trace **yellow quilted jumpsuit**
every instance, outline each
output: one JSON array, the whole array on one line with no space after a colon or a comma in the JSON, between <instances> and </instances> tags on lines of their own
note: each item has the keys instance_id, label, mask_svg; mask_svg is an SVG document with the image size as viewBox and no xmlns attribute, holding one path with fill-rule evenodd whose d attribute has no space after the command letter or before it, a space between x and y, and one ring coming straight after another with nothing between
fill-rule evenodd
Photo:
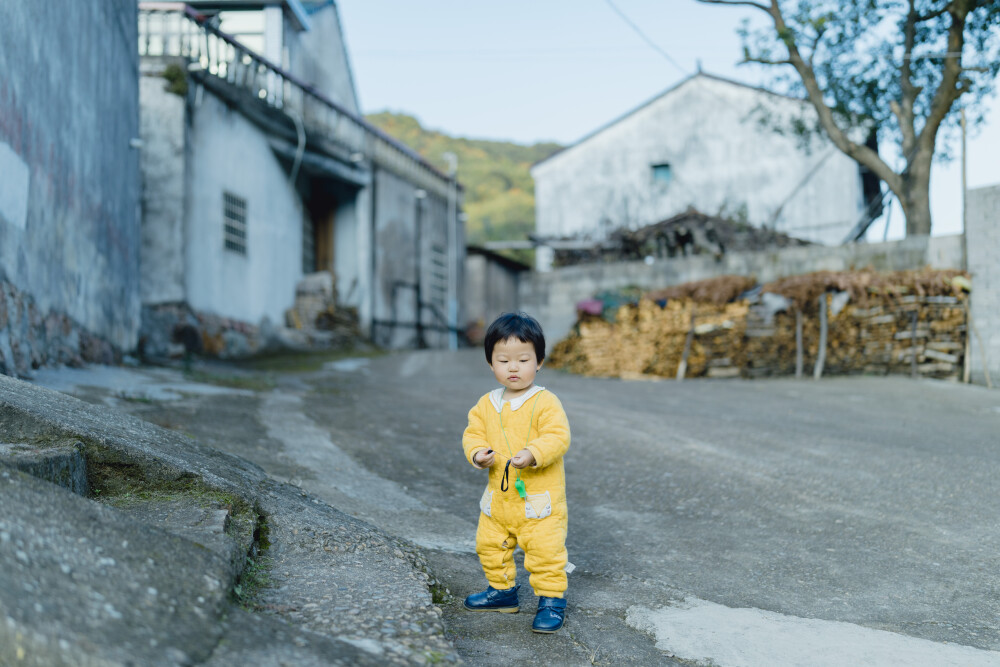
<instances>
[{"instance_id":1,"label":"yellow quilted jumpsuit","mask_svg":"<svg viewBox=\"0 0 1000 667\"><path fill-rule=\"evenodd\" d=\"M473 457L479 450L492 449L495 453L495 460L489 471L489 481L480 503L481 512L477 531L476 548L488 583L495 589L507 589L515 584L516 568L513 559L514 548L519 543L525 553L524 564L530 575L529 582L537 596L562 598L567 588L567 552L565 546L568 520L563 457L570 445L570 429L563 407L555 394L537 386L512 401L501 402L502 388L484 395L470 411L462 442L466 457L474 467ZM536 463L519 471L511 465L505 492L500 489L507 461L525 446L531 451ZM514 486L518 472L525 485L527 497L522 499Z\"/></svg>"}]
</instances>

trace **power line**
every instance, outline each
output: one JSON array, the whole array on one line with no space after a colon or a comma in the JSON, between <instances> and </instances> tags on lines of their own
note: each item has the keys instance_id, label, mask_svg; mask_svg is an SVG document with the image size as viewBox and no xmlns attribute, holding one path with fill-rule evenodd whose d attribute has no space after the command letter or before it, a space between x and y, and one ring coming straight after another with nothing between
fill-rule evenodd
<instances>
[{"instance_id":1,"label":"power line","mask_svg":"<svg viewBox=\"0 0 1000 667\"><path fill-rule=\"evenodd\" d=\"M609 7L635 32L652 48L661 55L684 75L690 75L689 71L683 67L663 49L653 41L625 14L616 6L612 0L605 0Z\"/></svg>"}]
</instances>

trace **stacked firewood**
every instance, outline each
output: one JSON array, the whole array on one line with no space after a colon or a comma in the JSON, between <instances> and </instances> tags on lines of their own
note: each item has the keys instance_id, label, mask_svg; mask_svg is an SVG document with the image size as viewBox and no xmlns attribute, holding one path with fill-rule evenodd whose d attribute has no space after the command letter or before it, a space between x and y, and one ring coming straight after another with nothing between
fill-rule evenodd
<instances>
[{"instance_id":1,"label":"stacked firewood","mask_svg":"<svg viewBox=\"0 0 1000 667\"><path fill-rule=\"evenodd\" d=\"M688 299L671 299L662 306L653 301L642 299L637 303L620 307L613 323L596 316L582 316L573 335L556 344L548 359L553 366L588 375L627 377L654 376L675 377L682 362L686 362L687 376L692 377L707 374L711 376L737 375L744 363L742 343L749 305L745 302L722 304L701 303Z\"/></svg>"},{"instance_id":2,"label":"stacked firewood","mask_svg":"<svg viewBox=\"0 0 1000 667\"><path fill-rule=\"evenodd\" d=\"M612 321L582 314L572 334L555 346L549 358L550 365L586 375L622 377L753 377L796 374L914 373L930 377L957 378L962 370L966 337L966 277L958 271L925 270L916 272L820 272L778 281L748 292L754 281L732 275L651 292L637 302L620 306ZM825 307L825 345L821 345L824 325L820 307Z\"/></svg>"}]
</instances>

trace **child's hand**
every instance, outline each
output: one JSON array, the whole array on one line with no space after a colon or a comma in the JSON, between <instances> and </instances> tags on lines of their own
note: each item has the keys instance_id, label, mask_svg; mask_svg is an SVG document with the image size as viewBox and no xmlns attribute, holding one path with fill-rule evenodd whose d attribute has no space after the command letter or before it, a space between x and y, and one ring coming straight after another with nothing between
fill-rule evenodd
<instances>
[{"instance_id":1,"label":"child's hand","mask_svg":"<svg viewBox=\"0 0 1000 667\"><path fill-rule=\"evenodd\" d=\"M476 453L474 457L475 463L481 467L488 468L494 464L495 455L492 449L488 450L481 450Z\"/></svg>"},{"instance_id":2,"label":"child's hand","mask_svg":"<svg viewBox=\"0 0 1000 667\"><path fill-rule=\"evenodd\" d=\"M533 465L535 462L535 458L529 449L526 448L519 451L511 460L511 465L516 468L521 469Z\"/></svg>"}]
</instances>

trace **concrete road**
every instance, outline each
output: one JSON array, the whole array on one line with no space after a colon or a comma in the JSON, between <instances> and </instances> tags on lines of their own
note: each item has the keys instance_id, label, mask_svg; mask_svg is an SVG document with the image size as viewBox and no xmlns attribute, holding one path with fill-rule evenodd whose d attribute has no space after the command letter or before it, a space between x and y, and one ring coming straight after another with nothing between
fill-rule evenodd
<instances>
[{"instance_id":1,"label":"concrete road","mask_svg":"<svg viewBox=\"0 0 1000 667\"><path fill-rule=\"evenodd\" d=\"M320 372L272 376L273 386L240 395L190 395L173 402L128 402L124 407L255 461L266 470L425 548L435 575L451 593L440 592L450 636L469 665L494 665L533 660L534 664L873 665L1000 665L1000 525L1000 392L939 382L891 378L850 378L821 380L642 382L584 378L544 369L537 381L560 395L569 416L574 438L567 459L571 562L569 620L563 632L547 637L529 632L536 599L524 585L519 615L469 614L461 610L461 598L486 586L472 544L485 475L466 464L459 445L467 411L495 383L480 351L408 353L330 363Z\"/></svg>"}]
</instances>

